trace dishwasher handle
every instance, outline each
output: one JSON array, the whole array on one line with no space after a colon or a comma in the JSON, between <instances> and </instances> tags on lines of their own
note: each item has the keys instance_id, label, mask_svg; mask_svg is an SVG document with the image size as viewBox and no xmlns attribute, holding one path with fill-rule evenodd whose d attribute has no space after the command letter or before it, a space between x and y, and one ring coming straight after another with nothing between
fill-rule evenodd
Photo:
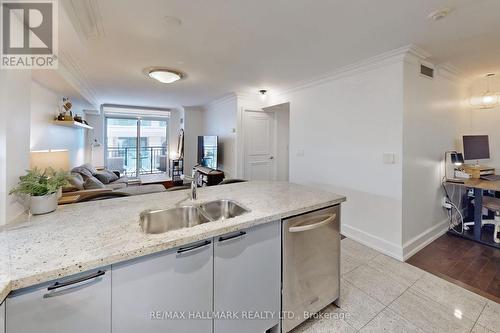
<instances>
[{"instance_id":1,"label":"dishwasher handle","mask_svg":"<svg viewBox=\"0 0 500 333\"><path fill-rule=\"evenodd\" d=\"M336 219L336 214L332 214L332 215L323 220L322 221L311 224L304 225L302 226L290 227L288 231L293 233L307 231L316 229L321 227L332 222Z\"/></svg>"}]
</instances>

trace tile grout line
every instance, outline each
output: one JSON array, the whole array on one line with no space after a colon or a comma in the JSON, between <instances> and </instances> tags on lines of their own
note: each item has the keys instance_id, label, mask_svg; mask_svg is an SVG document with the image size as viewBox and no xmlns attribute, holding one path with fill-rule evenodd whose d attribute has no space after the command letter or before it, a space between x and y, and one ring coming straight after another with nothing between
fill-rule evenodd
<instances>
[{"instance_id":1,"label":"tile grout line","mask_svg":"<svg viewBox=\"0 0 500 333\"><path fill-rule=\"evenodd\" d=\"M488 300L484 305L482 309L474 323L469 331L469 333L471 333L474 328L476 325L478 321L485 309L488 303Z\"/></svg>"}]
</instances>

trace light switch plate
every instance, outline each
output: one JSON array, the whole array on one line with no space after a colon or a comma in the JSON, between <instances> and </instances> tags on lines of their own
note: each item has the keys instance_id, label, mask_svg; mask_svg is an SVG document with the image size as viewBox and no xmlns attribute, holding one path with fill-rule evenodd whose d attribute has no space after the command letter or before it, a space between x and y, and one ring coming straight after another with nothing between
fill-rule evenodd
<instances>
[{"instance_id":1,"label":"light switch plate","mask_svg":"<svg viewBox=\"0 0 500 333\"><path fill-rule=\"evenodd\" d=\"M296 156L297 155L299 157L303 157L305 154L304 149L300 148L298 149L297 150Z\"/></svg>"},{"instance_id":2,"label":"light switch plate","mask_svg":"<svg viewBox=\"0 0 500 333\"><path fill-rule=\"evenodd\" d=\"M387 152L383 153L383 163L386 164L395 164L396 162L396 154L393 152Z\"/></svg>"}]
</instances>

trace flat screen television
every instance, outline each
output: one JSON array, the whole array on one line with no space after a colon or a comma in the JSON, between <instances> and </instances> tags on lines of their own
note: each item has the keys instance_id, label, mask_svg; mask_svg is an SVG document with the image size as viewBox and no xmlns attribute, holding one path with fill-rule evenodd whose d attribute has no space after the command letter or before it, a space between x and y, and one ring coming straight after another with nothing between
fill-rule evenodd
<instances>
[{"instance_id":1,"label":"flat screen television","mask_svg":"<svg viewBox=\"0 0 500 333\"><path fill-rule=\"evenodd\" d=\"M218 136L198 136L198 146L197 163L202 166L213 169L217 169L218 165Z\"/></svg>"}]
</instances>

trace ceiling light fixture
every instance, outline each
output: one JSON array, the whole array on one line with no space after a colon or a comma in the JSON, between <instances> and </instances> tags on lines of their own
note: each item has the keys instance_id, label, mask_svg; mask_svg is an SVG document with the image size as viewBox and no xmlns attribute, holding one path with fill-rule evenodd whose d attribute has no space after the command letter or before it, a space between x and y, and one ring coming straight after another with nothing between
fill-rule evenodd
<instances>
[{"instance_id":1,"label":"ceiling light fixture","mask_svg":"<svg viewBox=\"0 0 500 333\"><path fill-rule=\"evenodd\" d=\"M485 79L486 81L486 91L479 96L474 96L470 98L470 102L471 106L480 108L481 109L489 109L494 108L498 106L499 100L499 94L497 93L491 92L490 87L490 80L496 75L491 73L486 75Z\"/></svg>"},{"instance_id":2,"label":"ceiling light fixture","mask_svg":"<svg viewBox=\"0 0 500 333\"><path fill-rule=\"evenodd\" d=\"M450 14L452 10L449 8L443 8L445 9L438 10L433 12L428 15L428 19L430 19L436 21L440 20L444 18Z\"/></svg>"},{"instance_id":3,"label":"ceiling light fixture","mask_svg":"<svg viewBox=\"0 0 500 333\"><path fill-rule=\"evenodd\" d=\"M267 92L267 90L263 89L261 90L259 90L259 92L261 95L265 95Z\"/></svg>"},{"instance_id":4,"label":"ceiling light fixture","mask_svg":"<svg viewBox=\"0 0 500 333\"><path fill-rule=\"evenodd\" d=\"M162 83L166 83L167 84L172 83L179 80L183 78L184 76L183 74L177 71L165 68L151 68L147 70L146 71L146 72L149 77L154 79Z\"/></svg>"}]
</instances>

